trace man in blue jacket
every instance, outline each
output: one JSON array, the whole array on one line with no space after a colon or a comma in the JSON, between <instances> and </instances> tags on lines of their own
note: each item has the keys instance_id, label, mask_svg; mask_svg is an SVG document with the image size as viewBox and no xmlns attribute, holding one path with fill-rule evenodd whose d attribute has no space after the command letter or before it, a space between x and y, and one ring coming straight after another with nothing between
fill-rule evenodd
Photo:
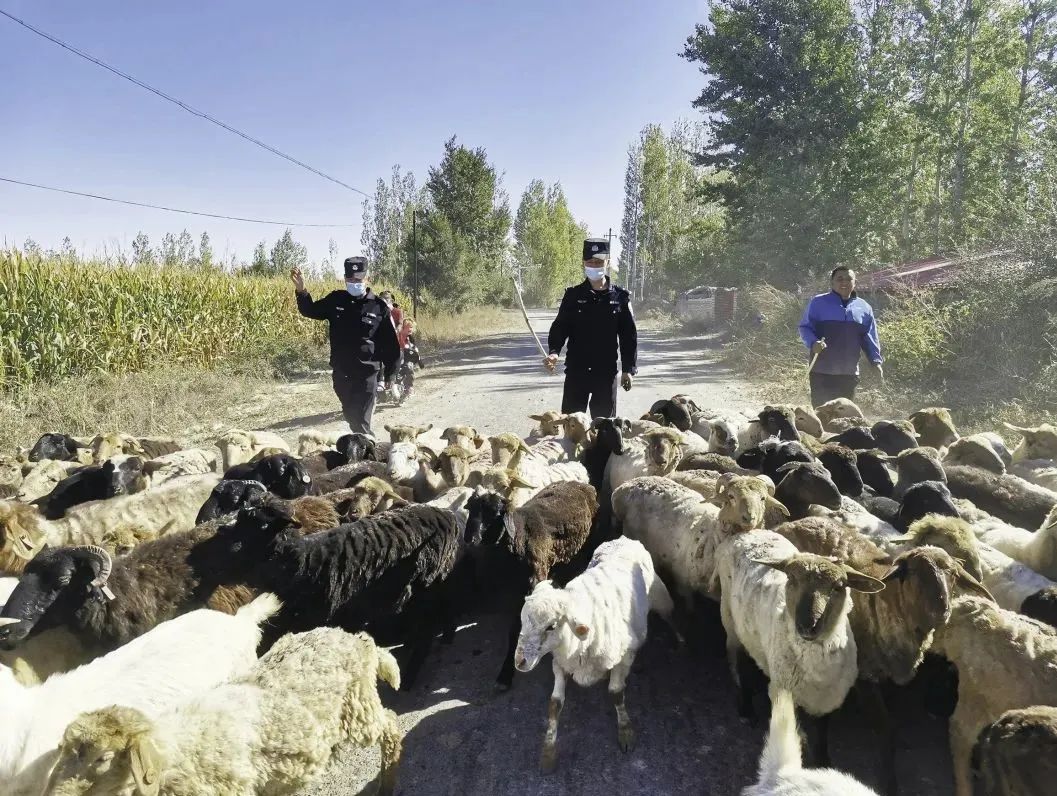
<instances>
[{"instance_id":1,"label":"man in blue jacket","mask_svg":"<svg viewBox=\"0 0 1057 796\"><path fill-rule=\"evenodd\" d=\"M812 405L816 407L837 397L854 398L859 378L859 358L861 350L883 377L882 360L876 323L871 306L855 294L855 272L845 266L840 266L832 270L830 278L831 286L830 292L814 296L809 303L799 326L800 336L808 350L809 362L809 377Z\"/></svg>"}]
</instances>

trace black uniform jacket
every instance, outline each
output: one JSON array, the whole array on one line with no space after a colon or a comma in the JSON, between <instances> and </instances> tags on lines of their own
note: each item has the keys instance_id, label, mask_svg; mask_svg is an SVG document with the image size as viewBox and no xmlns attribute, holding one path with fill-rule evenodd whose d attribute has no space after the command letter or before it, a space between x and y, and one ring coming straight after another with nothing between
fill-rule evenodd
<instances>
[{"instance_id":1,"label":"black uniform jacket","mask_svg":"<svg viewBox=\"0 0 1057 796\"><path fill-rule=\"evenodd\" d=\"M330 363L335 371L344 375L369 377L377 374L380 365L387 380L396 371L401 355L397 336L388 305L369 290L363 298L354 298L345 290L335 290L316 302L307 291L296 293L298 309L304 317L329 321Z\"/></svg>"},{"instance_id":2,"label":"black uniform jacket","mask_svg":"<svg viewBox=\"0 0 1057 796\"><path fill-rule=\"evenodd\" d=\"M607 281L607 289L595 292L586 279L582 283L566 289L557 315L550 328L548 343L550 353L560 353L567 341L566 373L601 375L617 375L618 340L621 372L636 374L637 332L628 291Z\"/></svg>"}]
</instances>

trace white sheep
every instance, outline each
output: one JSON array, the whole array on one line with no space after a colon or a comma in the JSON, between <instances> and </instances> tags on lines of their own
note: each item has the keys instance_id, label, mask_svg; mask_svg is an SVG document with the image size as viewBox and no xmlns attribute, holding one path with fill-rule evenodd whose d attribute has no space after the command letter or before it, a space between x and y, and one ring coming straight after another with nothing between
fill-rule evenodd
<instances>
[{"instance_id":1,"label":"white sheep","mask_svg":"<svg viewBox=\"0 0 1057 796\"><path fill-rule=\"evenodd\" d=\"M414 442L393 442L390 448L387 463L387 476L393 484L411 488L416 501L422 502L434 499L449 488L442 474L434 472L432 466L435 456L427 449Z\"/></svg>"},{"instance_id":2,"label":"white sheep","mask_svg":"<svg viewBox=\"0 0 1057 796\"><path fill-rule=\"evenodd\" d=\"M69 509L64 518L48 521L36 507L12 501L0 501L0 535L5 540L0 552L0 571L21 572L25 561L33 558L45 543L53 547L68 545L101 544L113 528L135 528L140 541L165 533L186 530L194 527L197 514L219 480L218 475L197 475L176 478L154 489L78 505Z\"/></svg>"},{"instance_id":3,"label":"white sheep","mask_svg":"<svg viewBox=\"0 0 1057 796\"><path fill-rule=\"evenodd\" d=\"M875 792L852 777L833 769L804 769L803 765L793 697L788 690L777 690L773 697L769 731L759 762L757 784L742 789L742 796L878 796Z\"/></svg>"},{"instance_id":4,"label":"white sheep","mask_svg":"<svg viewBox=\"0 0 1057 796\"><path fill-rule=\"evenodd\" d=\"M154 718L127 707L111 707L80 715L65 731L50 786L56 796L83 792L86 781L99 793L132 793L174 796L245 796L293 794L320 775L339 747L350 742L362 747L380 745L382 756L379 793L393 794L403 738L394 713L383 706L378 693L378 678L398 689L401 675L394 657L365 633L351 634L336 628L319 628L281 638L250 671Z\"/></svg>"},{"instance_id":5,"label":"white sheep","mask_svg":"<svg viewBox=\"0 0 1057 796\"><path fill-rule=\"evenodd\" d=\"M625 683L637 653L647 639L647 613L652 610L669 620L674 606L662 581L655 574L651 557L639 542L622 537L599 545L585 572L567 583L564 589L554 587L550 581L539 582L525 601L521 614L521 629L515 654L515 664L521 672L530 672L547 653L552 655L554 682L548 712L548 723L540 764L545 773L555 768L558 718L565 700L566 677L570 677L580 686L590 686L608 676L608 689L617 717L619 747L625 752L631 751L634 743L634 733L624 702Z\"/></svg>"},{"instance_id":6,"label":"white sheep","mask_svg":"<svg viewBox=\"0 0 1057 796\"><path fill-rule=\"evenodd\" d=\"M299 434L297 455L302 458L312 453L336 448L337 440L336 435L326 433L317 429L309 429Z\"/></svg>"},{"instance_id":7,"label":"white sheep","mask_svg":"<svg viewBox=\"0 0 1057 796\"><path fill-rule=\"evenodd\" d=\"M756 530L728 537L716 552L716 570L721 582L721 617L727 636L727 651L732 673L740 691L739 712L751 716L751 695L739 675L742 654L746 651L770 680L772 689L790 690L796 703L812 716L823 717L839 708L858 676L857 649L848 618L852 605L848 589L870 593L884 589L880 581L821 556L799 552L789 540L771 531ZM819 757L825 760L825 737Z\"/></svg>"},{"instance_id":8,"label":"white sheep","mask_svg":"<svg viewBox=\"0 0 1057 796\"><path fill-rule=\"evenodd\" d=\"M1033 459L1015 462L1009 469L1010 473L1027 481L1057 493L1057 459Z\"/></svg>"},{"instance_id":9,"label":"white sheep","mask_svg":"<svg viewBox=\"0 0 1057 796\"><path fill-rule=\"evenodd\" d=\"M143 463L143 473L148 477L150 486L155 487L174 479L182 476L208 474L216 471L218 462L218 454L214 451L198 448L191 448L163 455Z\"/></svg>"},{"instance_id":10,"label":"white sheep","mask_svg":"<svg viewBox=\"0 0 1057 796\"><path fill-rule=\"evenodd\" d=\"M641 436L628 441L622 454L609 456L603 478L603 489L599 501L604 501L623 483L637 477L666 475L674 471L682 457L682 434L673 428L662 427L648 431Z\"/></svg>"},{"instance_id":11,"label":"white sheep","mask_svg":"<svg viewBox=\"0 0 1057 796\"><path fill-rule=\"evenodd\" d=\"M950 745L953 763L956 796L972 796L970 762L972 749L981 731L1008 710L1036 705L1057 705L1057 629L998 607L989 600L976 596L964 596L954 601L948 622L938 627L932 647L957 667L959 675L957 706L950 720Z\"/></svg>"},{"instance_id":12,"label":"white sheep","mask_svg":"<svg viewBox=\"0 0 1057 796\"><path fill-rule=\"evenodd\" d=\"M462 541L468 519L467 502L474 493L475 489L464 487L453 487L436 498L426 503L426 505L438 507L454 513L458 524L460 542Z\"/></svg>"},{"instance_id":13,"label":"white sheep","mask_svg":"<svg viewBox=\"0 0 1057 796\"><path fill-rule=\"evenodd\" d=\"M994 517L976 519L971 522L971 526L978 539L1011 557L1050 579L1057 579L1057 505L1049 513L1038 531L1034 532L1014 526Z\"/></svg>"},{"instance_id":14,"label":"white sheep","mask_svg":"<svg viewBox=\"0 0 1057 796\"><path fill-rule=\"evenodd\" d=\"M247 462L257 453L266 448L275 448L289 453L289 446L279 435L264 431L246 431L238 429L231 429L219 437L215 443L221 452L222 462L222 470L226 471L235 465Z\"/></svg>"},{"instance_id":15,"label":"white sheep","mask_svg":"<svg viewBox=\"0 0 1057 796\"><path fill-rule=\"evenodd\" d=\"M16 493L17 500L28 503L51 493L59 482L85 467L82 463L74 461L48 460L44 460L27 465L23 470L23 477Z\"/></svg>"},{"instance_id":16,"label":"white sheep","mask_svg":"<svg viewBox=\"0 0 1057 796\"><path fill-rule=\"evenodd\" d=\"M0 666L0 710L5 718L0 724L0 790L7 796L39 796L58 756L57 747L67 725L83 712L117 704L133 708L153 718L229 678L247 673L256 661L256 649L261 637L259 625L278 611L280 604L273 594L263 594L233 616L202 608L164 623L113 652L67 673L54 675L41 685L28 688L17 683L9 669Z\"/></svg>"}]
</instances>

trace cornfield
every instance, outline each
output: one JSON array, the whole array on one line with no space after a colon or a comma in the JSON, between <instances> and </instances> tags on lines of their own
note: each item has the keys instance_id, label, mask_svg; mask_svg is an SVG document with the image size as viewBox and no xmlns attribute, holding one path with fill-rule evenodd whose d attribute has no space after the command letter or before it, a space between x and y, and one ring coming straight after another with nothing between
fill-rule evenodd
<instances>
[{"instance_id":1,"label":"cornfield","mask_svg":"<svg viewBox=\"0 0 1057 796\"><path fill-rule=\"evenodd\" d=\"M323 342L327 326L304 318L297 313L291 284L287 276L261 277L179 267L110 267L92 262L66 263L24 255L17 251L0 252L0 388L10 390L64 377L100 372L116 374L140 371L160 363L174 363L209 368L246 357L256 358L303 343ZM317 292L328 288L316 285Z\"/></svg>"}]
</instances>

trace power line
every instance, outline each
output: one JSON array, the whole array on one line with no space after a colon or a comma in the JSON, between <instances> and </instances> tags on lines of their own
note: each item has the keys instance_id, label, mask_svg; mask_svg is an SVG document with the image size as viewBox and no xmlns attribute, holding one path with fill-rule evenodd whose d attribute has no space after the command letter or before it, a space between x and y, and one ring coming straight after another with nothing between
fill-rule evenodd
<instances>
[{"instance_id":1,"label":"power line","mask_svg":"<svg viewBox=\"0 0 1057 796\"><path fill-rule=\"evenodd\" d=\"M199 110L176 98L92 56L14 16L1 8L0 14L30 31L80 57L91 62L128 81L176 105L191 114L203 119L323 178L368 198L369 194L319 170L299 160L256 138L233 127L205 112Z\"/></svg>"},{"instance_id":2,"label":"power line","mask_svg":"<svg viewBox=\"0 0 1057 796\"><path fill-rule=\"evenodd\" d=\"M346 224L303 223L256 219L182 209L159 205L116 198L33 183L0 176L0 182L7 183L49 191L134 206L204 217L260 224L294 227L339 228L350 228L356 225Z\"/></svg>"}]
</instances>

